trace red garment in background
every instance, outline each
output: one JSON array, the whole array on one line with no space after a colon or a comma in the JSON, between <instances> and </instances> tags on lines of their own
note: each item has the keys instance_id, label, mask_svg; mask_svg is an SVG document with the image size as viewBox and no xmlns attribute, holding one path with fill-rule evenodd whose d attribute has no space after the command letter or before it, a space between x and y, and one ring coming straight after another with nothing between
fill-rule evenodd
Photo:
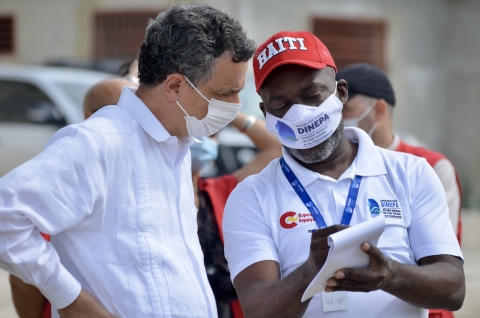
<instances>
[{"instance_id":1,"label":"red garment in background","mask_svg":"<svg viewBox=\"0 0 480 318\"><path fill-rule=\"evenodd\" d=\"M222 227L223 216L226 203L229 196L238 183L237 179L232 175L225 175L217 178L208 178L199 180L199 190L207 193L211 202L222 243L224 242ZM238 300L230 302L233 318L244 318L239 301Z\"/></svg>"},{"instance_id":2,"label":"red garment in background","mask_svg":"<svg viewBox=\"0 0 480 318\"><path fill-rule=\"evenodd\" d=\"M51 318L51 305L49 301L47 299L42 316L42 318ZM42 233L40 233L44 238L45 240L49 242L50 240L50 235Z\"/></svg>"},{"instance_id":3,"label":"red garment in background","mask_svg":"<svg viewBox=\"0 0 480 318\"><path fill-rule=\"evenodd\" d=\"M425 158L430 165L434 167L437 162L442 159L446 158L445 156L437 152L420 147L416 147L405 143L401 140L400 143L396 150L397 151L412 154L419 157ZM438 309L430 309L429 312L429 318L454 318L453 313L449 311ZM456 173L456 179L460 195L460 204L458 221L457 228L457 238L460 245L461 242L462 225L461 214L461 204L462 200L461 193L461 188L458 176Z\"/></svg>"}]
</instances>

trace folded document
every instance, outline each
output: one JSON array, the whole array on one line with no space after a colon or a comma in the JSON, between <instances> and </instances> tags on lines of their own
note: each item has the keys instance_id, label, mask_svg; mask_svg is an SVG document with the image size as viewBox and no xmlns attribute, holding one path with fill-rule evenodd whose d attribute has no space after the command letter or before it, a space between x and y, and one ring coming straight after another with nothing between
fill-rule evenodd
<instances>
[{"instance_id":1,"label":"folded document","mask_svg":"<svg viewBox=\"0 0 480 318\"><path fill-rule=\"evenodd\" d=\"M355 225L339 232L333 234L328 237L328 242L330 249L324 265L309 285L303 295L301 301L304 302L316 294L324 291L329 278L333 277L336 271L343 268L348 268L361 269L369 266L370 260L367 254L362 251L360 246L364 242L368 242L377 247L378 240L385 227L385 218L381 212L378 216L367 221Z\"/></svg>"}]
</instances>

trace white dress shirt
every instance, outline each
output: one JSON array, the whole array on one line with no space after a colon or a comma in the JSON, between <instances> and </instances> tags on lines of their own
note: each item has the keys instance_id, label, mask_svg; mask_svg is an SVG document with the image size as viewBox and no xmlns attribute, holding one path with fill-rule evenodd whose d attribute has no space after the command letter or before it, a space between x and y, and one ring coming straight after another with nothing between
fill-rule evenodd
<instances>
[{"instance_id":1,"label":"white dress shirt","mask_svg":"<svg viewBox=\"0 0 480 318\"><path fill-rule=\"evenodd\" d=\"M449 220L445 195L437 176L425 159L402 153L389 151L375 146L367 133L357 128L345 128L346 137L359 145L357 155L352 164L337 180L314 172L303 167L283 150L283 157L320 211L327 225L340 224L343 214L351 181L355 175L363 176L350 225L354 225L370 219L379 213L385 214L386 227L377 245L386 256L401 263L416 266L419 259L433 255L445 254L463 257ZM225 251L232 280L247 267L257 262L271 260L279 263L282 278L287 276L307 260L310 252L311 234L308 230L319 229L311 214L284 175L279 164L279 159L275 159L261 172L246 179L237 186L228 199L223 220ZM348 293L348 310L323 312L322 294L314 295L303 317L323 317L336 318L355 317L396 318L411 317L422 318L427 317L429 311L411 305L384 291L379 290L367 293L357 292Z\"/></svg>"},{"instance_id":2,"label":"white dress shirt","mask_svg":"<svg viewBox=\"0 0 480 318\"><path fill-rule=\"evenodd\" d=\"M192 138L180 139L170 135L132 90L124 87L118 106L108 106L97 112L87 121L64 128L53 136L41 154L0 179L0 267L37 286L56 308L63 308L75 300L82 287L94 295L109 312L118 317L217 317L215 302L206 276L201 248L197 236L196 208L194 204L189 148ZM43 240L38 231L52 235L51 244Z\"/></svg>"}]
</instances>

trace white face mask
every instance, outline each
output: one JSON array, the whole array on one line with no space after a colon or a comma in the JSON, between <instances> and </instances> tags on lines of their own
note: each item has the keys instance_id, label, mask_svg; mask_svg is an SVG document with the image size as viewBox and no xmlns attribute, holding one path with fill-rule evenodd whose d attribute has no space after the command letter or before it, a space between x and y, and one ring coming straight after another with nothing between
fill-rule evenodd
<instances>
[{"instance_id":1,"label":"white face mask","mask_svg":"<svg viewBox=\"0 0 480 318\"><path fill-rule=\"evenodd\" d=\"M267 112L266 115L266 126L267 130L275 134L282 144L289 148L298 149L308 149L316 146L330 138L340 123L342 116L343 103L336 97L336 88L335 92L330 96L319 106L315 107L298 104L293 105L282 118L276 117Z\"/></svg>"},{"instance_id":2,"label":"white face mask","mask_svg":"<svg viewBox=\"0 0 480 318\"><path fill-rule=\"evenodd\" d=\"M358 125L360 121L368 115L375 106L377 104L374 104L369 107L358 117L348 119L344 119L344 127L353 127L358 128ZM367 132L370 137L371 137L378 124L379 123L374 123L370 130Z\"/></svg>"},{"instance_id":3,"label":"white face mask","mask_svg":"<svg viewBox=\"0 0 480 318\"><path fill-rule=\"evenodd\" d=\"M188 83L209 103L208 108L208 113L204 118L200 120L193 116L189 116L187 112L183 108L178 101L175 101L185 114L186 125L189 136L193 137L210 136L214 134L227 125L236 117L242 105L242 103L237 104L220 101L213 98L209 100L185 77Z\"/></svg>"}]
</instances>

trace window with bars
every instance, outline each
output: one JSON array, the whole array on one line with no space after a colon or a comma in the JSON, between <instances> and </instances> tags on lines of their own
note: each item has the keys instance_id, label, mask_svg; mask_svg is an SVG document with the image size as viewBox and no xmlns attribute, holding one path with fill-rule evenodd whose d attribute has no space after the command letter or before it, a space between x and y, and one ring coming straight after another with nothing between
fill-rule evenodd
<instances>
[{"instance_id":1,"label":"window with bars","mask_svg":"<svg viewBox=\"0 0 480 318\"><path fill-rule=\"evenodd\" d=\"M320 18L314 18L313 25L313 32L327 47L332 55L339 70L347 65L356 63L365 62L376 66L384 70L386 69L385 52L385 48L387 24L383 21L348 20L342 19Z\"/></svg>"},{"instance_id":2,"label":"window with bars","mask_svg":"<svg viewBox=\"0 0 480 318\"><path fill-rule=\"evenodd\" d=\"M162 10L148 10L146 11L133 11L111 12L99 12L95 14L94 21L94 54L95 58L107 58L130 59L135 58L138 53L145 34L149 19L154 19Z\"/></svg>"},{"instance_id":3,"label":"window with bars","mask_svg":"<svg viewBox=\"0 0 480 318\"><path fill-rule=\"evenodd\" d=\"M14 51L14 19L12 15L7 16L3 15L2 17L0 14L0 54L12 54Z\"/></svg>"}]
</instances>

